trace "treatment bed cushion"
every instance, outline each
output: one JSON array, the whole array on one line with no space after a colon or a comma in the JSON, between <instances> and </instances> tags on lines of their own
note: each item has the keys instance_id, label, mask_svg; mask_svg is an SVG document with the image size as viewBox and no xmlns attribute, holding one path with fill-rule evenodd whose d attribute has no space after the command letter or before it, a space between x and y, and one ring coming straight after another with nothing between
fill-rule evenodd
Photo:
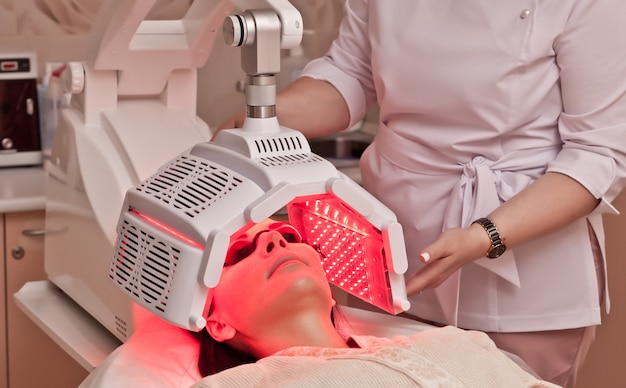
<instances>
[{"instance_id":1,"label":"treatment bed cushion","mask_svg":"<svg viewBox=\"0 0 626 388\"><path fill-rule=\"evenodd\" d=\"M198 381L201 377L197 369L197 363L199 348L197 341L185 330L172 325L158 317L153 316L123 344L110 354L82 383L79 388L164 387L170 388L177 387L188 387Z\"/></svg>"},{"instance_id":2,"label":"treatment bed cushion","mask_svg":"<svg viewBox=\"0 0 626 388\"><path fill-rule=\"evenodd\" d=\"M150 319L146 324L106 358L81 384L79 388L140 387L188 387L202 378L197 371L198 343L187 331L176 327L155 316ZM433 328L428 325L408 319L390 315L342 306L341 311L349 323L352 333L358 335L371 335L385 337L392 337L398 335L410 335L418 331Z\"/></svg>"},{"instance_id":3,"label":"treatment bed cushion","mask_svg":"<svg viewBox=\"0 0 626 388\"><path fill-rule=\"evenodd\" d=\"M109 355L83 382L78 388L143 387L165 387L169 388L188 387L202 378L196 369L199 347L197 342L187 331L174 326L155 316L151 319L126 342ZM391 338L399 335L410 336L419 331L429 330L435 327L419 322L401 317L343 306L340 310L350 326L350 335L368 335ZM529 371L520 359L512 355L508 355L519 365Z\"/></svg>"}]
</instances>

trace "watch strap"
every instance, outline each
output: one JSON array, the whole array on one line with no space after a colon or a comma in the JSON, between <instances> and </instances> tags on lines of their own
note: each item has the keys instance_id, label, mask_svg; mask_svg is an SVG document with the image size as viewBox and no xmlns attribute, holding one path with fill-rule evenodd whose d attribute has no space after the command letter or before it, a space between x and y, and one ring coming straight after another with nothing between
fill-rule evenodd
<instances>
[{"instance_id":1,"label":"watch strap","mask_svg":"<svg viewBox=\"0 0 626 388\"><path fill-rule=\"evenodd\" d=\"M490 239L491 243L491 248L485 253L487 258L494 259L500 256L505 252L506 248L502 238L499 233L497 228L491 220L485 217L482 217L472 222L472 224L477 223L483 227L487 233Z\"/></svg>"}]
</instances>

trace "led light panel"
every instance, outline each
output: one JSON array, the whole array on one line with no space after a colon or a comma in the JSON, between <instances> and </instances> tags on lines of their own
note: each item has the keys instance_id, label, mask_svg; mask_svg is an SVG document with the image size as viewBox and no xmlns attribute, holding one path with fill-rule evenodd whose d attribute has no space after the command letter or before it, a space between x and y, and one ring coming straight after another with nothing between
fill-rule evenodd
<instances>
[{"instance_id":1,"label":"led light panel","mask_svg":"<svg viewBox=\"0 0 626 388\"><path fill-rule=\"evenodd\" d=\"M331 194L299 197L287 206L290 223L300 231L305 241L315 248L319 253L329 282L350 294L393 314L394 310L391 288L387 278L388 270L383 241L382 232L347 205Z\"/></svg>"}]
</instances>

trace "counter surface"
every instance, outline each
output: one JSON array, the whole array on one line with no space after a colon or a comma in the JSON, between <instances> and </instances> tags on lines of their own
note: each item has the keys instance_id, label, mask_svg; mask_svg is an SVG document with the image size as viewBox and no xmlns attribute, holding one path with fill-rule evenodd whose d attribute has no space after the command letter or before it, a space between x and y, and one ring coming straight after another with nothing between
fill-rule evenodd
<instances>
[{"instance_id":1,"label":"counter surface","mask_svg":"<svg viewBox=\"0 0 626 388\"><path fill-rule=\"evenodd\" d=\"M43 166L35 166L31 167L0 168L0 213L6 213L24 211L41 210L45 209L45 188L46 174Z\"/></svg>"}]
</instances>

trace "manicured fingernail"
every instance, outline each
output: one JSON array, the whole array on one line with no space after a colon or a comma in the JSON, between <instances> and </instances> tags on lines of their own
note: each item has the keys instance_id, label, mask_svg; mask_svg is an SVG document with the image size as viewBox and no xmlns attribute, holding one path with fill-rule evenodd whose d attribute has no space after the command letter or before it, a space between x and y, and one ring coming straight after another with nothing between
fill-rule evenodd
<instances>
[{"instance_id":1,"label":"manicured fingernail","mask_svg":"<svg viewBox=\"0 0 626 388\"><path fill-rule=\"evenodd\" d=\"M427 252L425 252L421 254L421 258L424 263L427 263L430 259L430 254Z\"/></svg>"}]
</instances>

